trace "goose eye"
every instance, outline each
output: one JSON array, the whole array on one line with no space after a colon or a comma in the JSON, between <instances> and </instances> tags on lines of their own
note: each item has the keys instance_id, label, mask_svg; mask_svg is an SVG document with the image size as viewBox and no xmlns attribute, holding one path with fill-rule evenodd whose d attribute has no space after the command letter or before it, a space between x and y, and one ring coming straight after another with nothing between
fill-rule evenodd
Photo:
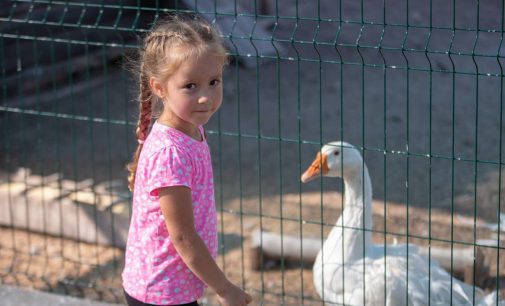
<instances>
[{"instance_id":1,"label":"goose eye","mask_svg":"<svg viewBox=\"0 0 505 306\"><path fill-rule=\"evenodd\" d=\"M341 153L339 151L335 151L334 154L336 156L337 156Z\"/></svg>"}]
</instances>

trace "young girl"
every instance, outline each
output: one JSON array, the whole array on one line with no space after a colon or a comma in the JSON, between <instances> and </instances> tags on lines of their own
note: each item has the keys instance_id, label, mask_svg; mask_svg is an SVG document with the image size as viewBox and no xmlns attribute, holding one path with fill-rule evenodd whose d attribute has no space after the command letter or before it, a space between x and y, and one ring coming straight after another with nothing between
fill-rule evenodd
<instances>
[{"instance_id":1,"label":"young girl","mask_svg":"<svg viewBox=\"0 0 505 306\"><path fill-rule=\"evenodd\" d=\"M228 280L215 262L218 244L211 159L203 127L220 106L222 101L222 70L227 61L227 55L218 31L202 19L192 16L174 16L160 23L145 37L143 47L140 52L140 113L136 131L139 145L129 166L129 186L133 193L133 207L125 258L125 267L122 275L125 294L128 305L198 305L197 300L202 297L205 287L209 286L217 293L219 302L223 305L246 305L251 301L251 297ZM151 127L152 109L155 102L162 102L163 108L158 120Z\"/></svg>"}]
</instances>

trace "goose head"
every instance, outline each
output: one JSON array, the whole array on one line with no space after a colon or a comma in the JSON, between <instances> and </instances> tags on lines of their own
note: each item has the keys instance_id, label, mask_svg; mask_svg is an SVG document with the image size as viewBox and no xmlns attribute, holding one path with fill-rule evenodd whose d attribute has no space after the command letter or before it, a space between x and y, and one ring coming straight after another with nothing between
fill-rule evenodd
<instances>
[{"instance_id":1,"label":"goose head","mask_svg":"<svg viewBox=\"0 0 505 306\"><path fill-rule=\"evenodd\" d=\"M304 183L308 182L320 176L333 177L340 177L345 178L351 175L356 175L362 172L361 171L363 166L363 160L358 150L348 143L340 141L331 142L323 146L312 163L302 175L300 180Z\"/></svg>"}]
</instances>

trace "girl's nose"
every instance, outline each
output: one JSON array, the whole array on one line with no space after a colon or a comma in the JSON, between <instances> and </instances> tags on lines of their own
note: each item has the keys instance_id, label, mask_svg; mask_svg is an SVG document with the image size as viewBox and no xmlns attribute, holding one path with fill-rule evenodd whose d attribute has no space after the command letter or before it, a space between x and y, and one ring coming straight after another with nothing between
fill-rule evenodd
<instances>
[{"instance_id":1,"label":"girl's nose","mask_svg":"<svg viewBox=\"0 0 505 306\"><path fill-rule=\"evenodd\" d=\"M205 96L200 96L198 99L198 103L201 104L208 103L210 101L208 97L209 96L203 95Z\"/></svg>"}]
</instances>

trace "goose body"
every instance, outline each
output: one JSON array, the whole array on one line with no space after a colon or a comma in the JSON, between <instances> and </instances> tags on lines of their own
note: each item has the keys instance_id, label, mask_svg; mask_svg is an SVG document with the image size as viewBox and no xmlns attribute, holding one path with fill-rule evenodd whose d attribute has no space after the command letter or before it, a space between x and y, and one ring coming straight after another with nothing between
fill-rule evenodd
<instances>
[{"instance_id":1,"label":"goose body","mask_svg":"<svg viewBox=\"0 0 505 306\"><path fill-rule=\"evenodd\" d=\"M497 301L496 293L485 295L480 288L471 286L453 277L434 260L430 261L418 251L414 245L400 244L391 245L373 244L371 235L372 223L372 187L368 171L358 150L348 143L342 142L332 142L322 147L315 160L301 177L302 182L307 182L320 176L342 177L345 185L344 209L334 228L330 232L317 256L313 268L314 285L321 298L328 304L362 305L413 306L436 305L505 305L505 301Z\"/></svg>"}]
</instances>

